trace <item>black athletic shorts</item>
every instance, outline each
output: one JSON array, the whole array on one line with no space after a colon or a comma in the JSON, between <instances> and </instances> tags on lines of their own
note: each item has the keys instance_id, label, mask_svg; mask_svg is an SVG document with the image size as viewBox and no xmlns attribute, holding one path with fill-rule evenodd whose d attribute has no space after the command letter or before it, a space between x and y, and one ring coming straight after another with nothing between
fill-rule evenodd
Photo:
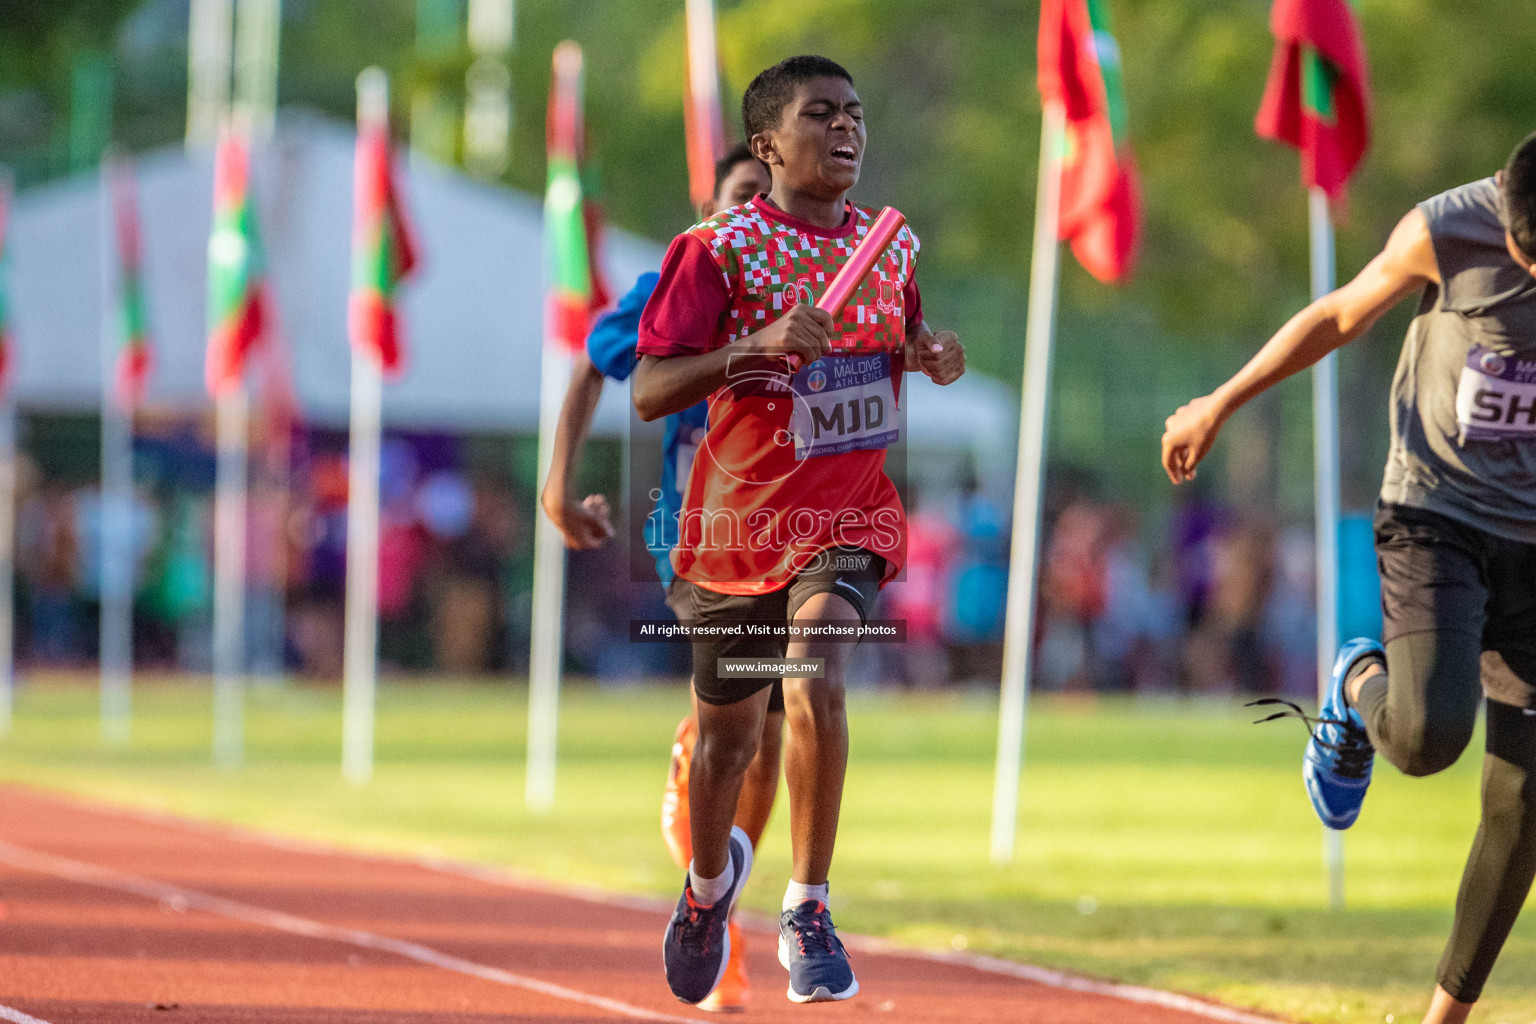
<instances>
[{"instance_id":1,"label":"black athletic shorts","mask_svg":"<svg viewBox=\"0 0 1536 1024\"><path fill-rule=\"evenodd\" d=\"M692 611L691 592L695 589L692 584L680 578L675 578L667 588L666 604L680 620L684 620L696 618ZM772 688L767 709L769 713L784 713L784 705L782 680L769 680Z\"/></svg>"},{"instance_id":2,"label":"black athletic shorts","mask_svg":"<svg viewBox=\"0 0 1536 1024\"><path fill-rule=\"evenodd\" d=\"M791 623L801 606L815 594L836 593L853 605L863 623L867 622L885 572L885 559L862 548L840 547L825 552L816 565L797 576L788 586L769 593L756 595L724 595L687 582L675 584L681 591L668 601L681 619L717 622L760 620ZM786 655L784 639L744 637L693 642L694 689L699 701L717 705L735 704L772 685L769 711L783 711L782 681L768 678L720 678L715 668L718 657L779 659Z\"/></svg>"},{"instance_id":3,"label":"black athletic shorts","mask_svg":"<svg viewBox=\"0 0 1536 1024\"><path fill-rule=\"evenodd\" d=\"M1519 708L1536 708L1536 545L1503 538L1446 516L1415 507L1379 502L1374 520L1375 543L1382 586L1384 641L1423 631L1459 631L1478 637L1482 645L1481 682L1487 697Z\"/></svg>"}]
</instances>

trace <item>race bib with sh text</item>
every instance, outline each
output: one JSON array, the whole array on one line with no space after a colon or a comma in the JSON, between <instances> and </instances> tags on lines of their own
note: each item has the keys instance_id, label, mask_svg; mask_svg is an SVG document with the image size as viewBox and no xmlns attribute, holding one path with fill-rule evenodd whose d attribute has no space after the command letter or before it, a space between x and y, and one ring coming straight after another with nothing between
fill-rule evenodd
<instances>
[{"instance_id":1,"label":"race bib with sh text","mask_svg":"<svg viewBox=\"0 0 1536 1024\"><path fill-rule=\"evenodd\" d=\"M1474 344L1461 372L1456 399L1456 416L1464 440L1516 440L1536 438L1536 360L1506 356Z\"/></svg>"}]
</instances>

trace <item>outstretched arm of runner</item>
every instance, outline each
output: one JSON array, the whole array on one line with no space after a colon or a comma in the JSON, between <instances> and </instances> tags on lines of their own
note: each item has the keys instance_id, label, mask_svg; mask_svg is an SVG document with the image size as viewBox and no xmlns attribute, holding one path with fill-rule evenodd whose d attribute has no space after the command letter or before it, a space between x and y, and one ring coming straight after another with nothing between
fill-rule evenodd
<instances>
[{"instance_id":1,"label":"outstretched arm of runner","mask_svg":"<svg viewBox=\"0 0 1536 1024\"><path fill-rule=\"evenodd\" d=\"M1237 374L1210 394L1187 403L1167 419L1162 440L1162 463L1171 481L1176 484L1195 477L1197 465L1209 451L1226 419L1246 402L1281 381L1310 366L1367 331L1387 310L1428 283L1440 282L1427 222L1416 208L1398 223L1382 252L1369 262L1351 282L1313 302L1289 320Z\"/></svg>"},{"instance_id":2,"label":"outstretched arm of runner","mask_svg":"<svg viewBox=\"0 0 1536 1024\"><path fill-rule=\"evenodd\" d=\"M702 354L667 356L643 355L633 375L632 393L640 419L650 421L688 408L730 383L732 377L769 368L782 372L786 356L798 356L801 365L817 360L828 351L833 318L827 312L804 304L790 307L786 314L764 329L732 343Z\"/></svg>"},{"instance_id":3,"label":"outstretched arm of runner","mask_svg":"<svg viewBox=\"0 0 1536 1024\"><path fill-rule=\"evenodd\" d=\"M561 408L550 471L541 496L542 506L553 523L561 532L569 549L582 550L600 547L614 536L606 499L600 495L591 495L580 502L576 502L571 489L575 481L575 473L603 387L604 378L583 350L576 357L567 394Z\"/></svg>"}]
</instances>

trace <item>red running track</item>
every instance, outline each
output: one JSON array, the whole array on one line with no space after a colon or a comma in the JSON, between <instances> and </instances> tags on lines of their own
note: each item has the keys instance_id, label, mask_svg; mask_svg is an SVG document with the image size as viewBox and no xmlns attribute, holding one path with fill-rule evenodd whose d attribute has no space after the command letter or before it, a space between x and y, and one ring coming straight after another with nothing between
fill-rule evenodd
<instances>
[{"instance_id":1,"label":"red running track","mask_svg":"<svg viewBox=\"0 0 1536 1024\"><path fill-rule=\"evenodd\" d=\"M605 1024L609 1022L710 1020L710 1015L676 1002L666 989L659 960L667 908L646 901L609 899L547 889L487 870L351 854L217 826L110 809L23 787L0 786L0 1022L55 1024L237 1024ZM1203 1024L1265 1024L1269 1019L1180 996L1088 981L972 956L927 956L850 938L862 992L847 1003L795 1006L786 1000L772 932L747 924L754 1007L739 1019L766 1024L861 1020L905 1024Z\"/></svg>"}]
</instances>

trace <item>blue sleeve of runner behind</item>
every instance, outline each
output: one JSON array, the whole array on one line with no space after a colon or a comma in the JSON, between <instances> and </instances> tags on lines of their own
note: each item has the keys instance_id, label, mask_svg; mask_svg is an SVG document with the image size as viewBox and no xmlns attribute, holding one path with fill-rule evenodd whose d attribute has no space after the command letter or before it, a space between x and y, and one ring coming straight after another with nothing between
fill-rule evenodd
<instances>
[{"instance_id":1,"label":"blue sleeve of runner behind","mask_svg":"<svg viewBox=\"0 0 1536 1024\"><path fill-rule=\"evenodd\" d=\"M648 272L641 275L631 290L622 297L615 309L601 317L592 328L586 343L588 356L592 364L606 377L619 381L626 380L636 366L639 323L646 304L659 279L658 273Z\"/></svg>"}]
</instances>

